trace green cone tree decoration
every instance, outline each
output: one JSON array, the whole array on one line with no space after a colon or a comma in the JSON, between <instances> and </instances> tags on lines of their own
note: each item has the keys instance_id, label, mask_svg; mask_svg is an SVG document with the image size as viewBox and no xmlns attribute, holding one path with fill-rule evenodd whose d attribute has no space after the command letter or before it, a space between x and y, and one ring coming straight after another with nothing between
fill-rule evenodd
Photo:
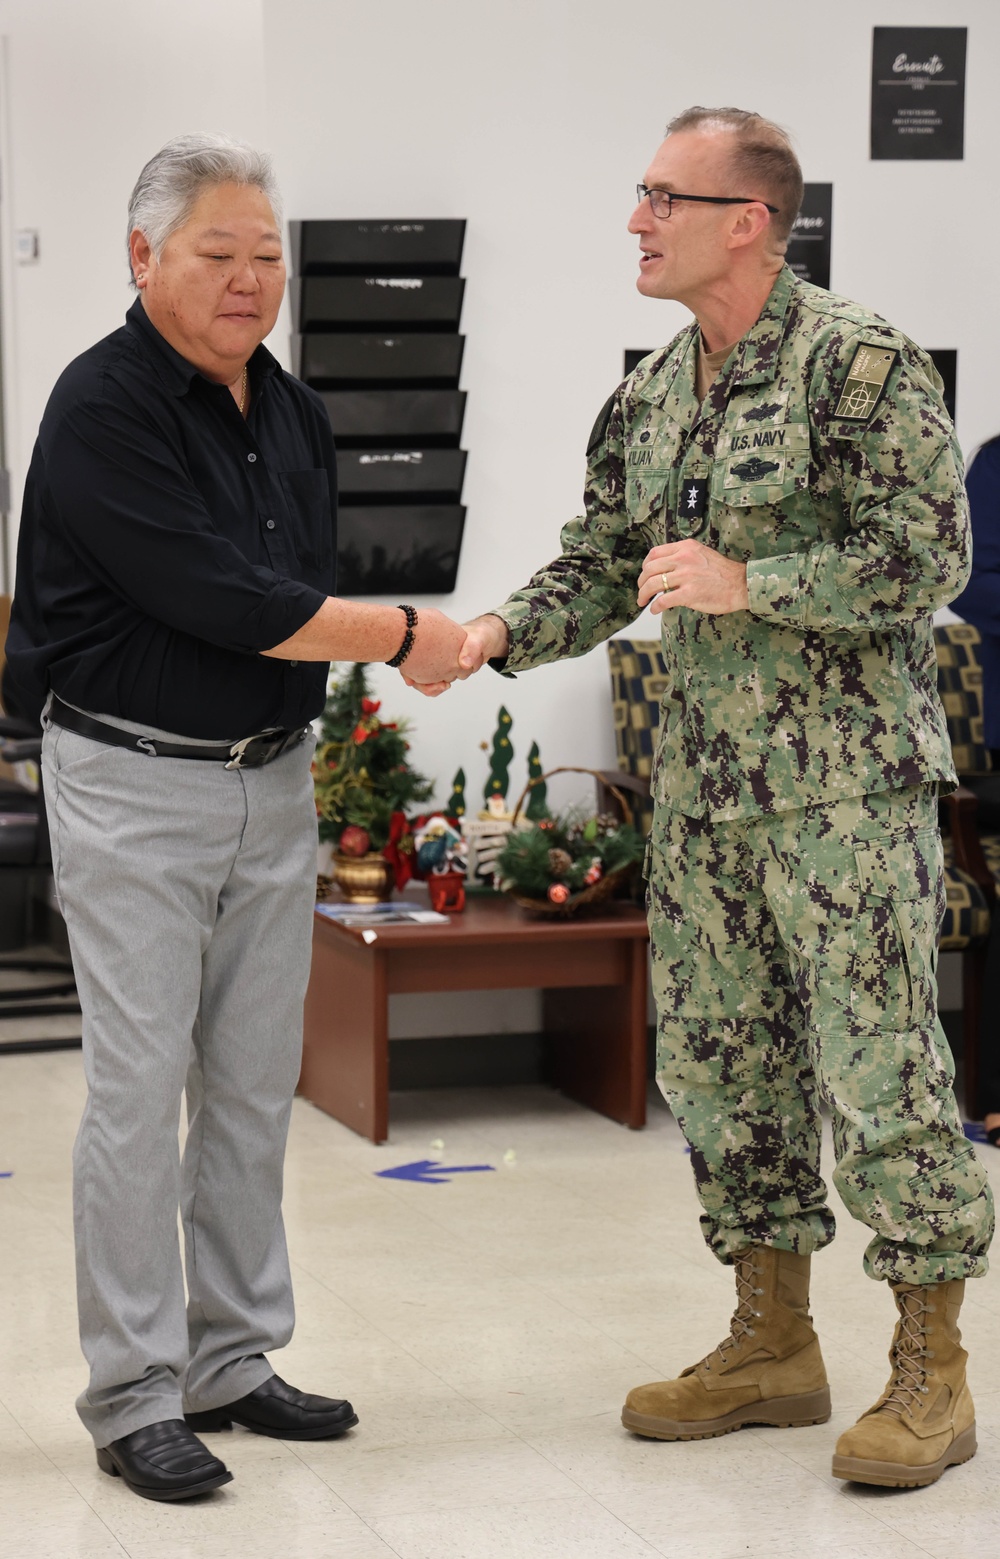
<instances>
[{"instance_id":1,"label":"green cone tree decoration","mask_svg":"<svg viewBox=\"0 0 1000 1559\"><path fill-rule=\"evenodd\" d=\"M533 742L528 757L528 781L539 781L529 790L524 812L526 817L531 821L536 822L549 816L547 801L547 786L542 777L543 771L537 742Z\"/></svg>"},{"instance_id":2,"label":"green cone tree decoration","mask_svg":"<svg viewBox=\"0 0 1000 1559\"><path fill-rule=\"evenodd\" d=\"M445 810L448 816L459 819L465 816L466 809L465 792L466 777L463 768L459 768L453 779L451 793Z\"/></svg>"},{"instance_id":3,"label":"green cone tree decoration","mask_svg":"<svg viewBox=\"0 0 1000 1559\"><path fill-rule=\"evenodd\" d=\"M503 705L498 712L498 725L494 736L490 761L490 773L484 791L484 799L488 801L491 796L497 795L505 799L508 793L509 783L509 770L514 751L508 734L512 725L512 717Z\"/></svg>"}]
</instances>

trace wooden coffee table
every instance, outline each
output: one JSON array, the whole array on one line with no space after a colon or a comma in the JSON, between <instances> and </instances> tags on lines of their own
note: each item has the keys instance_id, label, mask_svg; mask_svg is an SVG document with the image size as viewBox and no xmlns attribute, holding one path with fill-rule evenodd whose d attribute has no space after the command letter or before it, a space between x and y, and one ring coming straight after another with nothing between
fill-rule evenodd
<instances>
[{"instance_id":1,"label":"wooden coffee table","mask_svg":"<svg viewBox=\"0 0 1000 1559\"><path fill-rule=\"evenodd\" d=\"M533 919L504 896L470 897L466 910L443 925L389 925L377 930L376 940L366 944L361 930L345 928L317 913L314 919L313 962L305 1006L304 1054L298 1091L314 1104L375 1143L387 1140L389 1080L388 997L397 993L527 988L542 988L547 1080L568 1096L634 1129L644 1126L646 1117L647 922L644 913L628 903L612 902L599 915L567 920Z\"/></svg>"}]
</instances>

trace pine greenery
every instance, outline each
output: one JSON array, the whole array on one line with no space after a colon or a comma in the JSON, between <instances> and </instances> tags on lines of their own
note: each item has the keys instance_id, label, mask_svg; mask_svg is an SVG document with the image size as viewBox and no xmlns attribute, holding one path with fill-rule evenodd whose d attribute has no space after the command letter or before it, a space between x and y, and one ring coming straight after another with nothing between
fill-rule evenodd
<instances>
[{"instance_id":1,"label":"pine greenery","mask_svg":"<svg viewBox=\"0 0 1000 1559\"><path fill-rule=\"evenodd\" d=\"M599 861L604 875L640 861L644 852L644 842L632 826L604 816L583 820L575 815L547 819L530 828L514 828L497 858L496 875L503 890L511 889L528 898L545 899L553 882L563 882L571 893L578 893L586 885L584 879L595 861ZM565 870L561 851L571 859L571 865Z\"/></svg>"},{"instance_id":2,"label":"pine greenery","mask_svg":"<svg viewBox=\"0 0 1000 1559\"><path fill-rule=\"evenodd\" d=\"M371 698L366 664L359 663L336 669L342 673L333 680L321 720L319 741L313 764L314 787L320 840L338 843L344 828L350 824L366 829L370 837L372 851L382 851L388 842L392 815L431 798L434 785L409 765L406 721L384 722L377 718L381 703Z\"/></svg>"}]
</instances>

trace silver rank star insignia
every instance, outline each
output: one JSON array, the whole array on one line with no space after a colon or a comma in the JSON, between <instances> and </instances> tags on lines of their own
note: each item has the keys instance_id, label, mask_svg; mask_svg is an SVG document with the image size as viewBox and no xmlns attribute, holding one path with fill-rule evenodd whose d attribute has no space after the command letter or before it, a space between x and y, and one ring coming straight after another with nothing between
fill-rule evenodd
<instances>
[{"instance_id":1,"label":"silver rank star insignia","mask_svg":"<svg viewBox=\"0 0 1000 1559\"><path fill-rule=\"evenodd\" d=\"M708 493L708 480L704 477L689 478L683 480L680 491L679 517L683 519L701 519L706 512Z\"/></svg>"}]
</instances>

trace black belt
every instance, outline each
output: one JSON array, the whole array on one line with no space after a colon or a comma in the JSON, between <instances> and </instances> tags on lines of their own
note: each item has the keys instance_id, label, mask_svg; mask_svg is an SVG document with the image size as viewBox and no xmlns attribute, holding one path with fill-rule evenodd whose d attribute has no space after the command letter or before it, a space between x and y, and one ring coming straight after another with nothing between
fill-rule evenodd
<instances>
[{"instance_id":1,"label":"black belt","mask_svg":"<svg viewBox=\"0 0 1000 1559\"><path fill-rule=\"evenodd\" d=\"M137 735L95 719L62 702L53 694L47 711L51 719L68 730L99 742L156 757L162 756L187 759L223 761L228 769L256 768L271 762L304 738L308 727L287 731L282 730L251 736L230 744L208 745L170 743L157 737Z\"/></svg>"}]
</instances>

